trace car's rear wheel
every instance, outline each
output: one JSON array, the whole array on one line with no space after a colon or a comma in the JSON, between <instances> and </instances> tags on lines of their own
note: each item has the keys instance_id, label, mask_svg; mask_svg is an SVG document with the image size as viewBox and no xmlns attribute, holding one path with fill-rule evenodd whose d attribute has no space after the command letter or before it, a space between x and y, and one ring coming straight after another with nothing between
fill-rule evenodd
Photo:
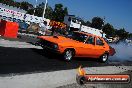
<instances>
[{"instance_id":1,"label":"car's rear wheel","mask_svg":"<svg viewBox=\"0 0 132 88\"><path fill-rule=\"evenodd\" d=\"M73 57L74 51L69 49L66 49L63 55L64 59L64 60L68 61L72 61L71 60Z\"/></svg>"},{"instance_id":2,"label":"car's rear wheel","mask_svg":"<svg viewBox=\"0 0 132 88\"><path fill-rule=\"evenodd\" d=\"M100 57L100 62L105 63L108 59L108 55L109 54L105 53Z\"/></svg>"}]
</instances>

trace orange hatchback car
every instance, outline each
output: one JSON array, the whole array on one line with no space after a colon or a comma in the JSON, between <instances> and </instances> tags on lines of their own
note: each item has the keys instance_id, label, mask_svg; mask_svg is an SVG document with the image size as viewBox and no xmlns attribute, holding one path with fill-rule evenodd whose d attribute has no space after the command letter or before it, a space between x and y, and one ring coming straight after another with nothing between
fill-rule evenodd
<instances>
[{"instance_id":1,"label":"orange hatchback car","mask_svg":"<svg viewBox=\"0 0 132 88\"><path fill-rule=\"evenodd\" d=\"M76 31L71 34L73 35L63 36L39 36L37 37L41 40L38 42L42 47L43 49L47 49L49 50L63 55L63 58L68 61L69 61L74 57L84 57L97 58L102 62L106 62L108 59L109 55L114 55L115 51L114 49L110 47L104 39L98 36L91 34L82 32L78 32Z\"/></svg>"}]
</instances>

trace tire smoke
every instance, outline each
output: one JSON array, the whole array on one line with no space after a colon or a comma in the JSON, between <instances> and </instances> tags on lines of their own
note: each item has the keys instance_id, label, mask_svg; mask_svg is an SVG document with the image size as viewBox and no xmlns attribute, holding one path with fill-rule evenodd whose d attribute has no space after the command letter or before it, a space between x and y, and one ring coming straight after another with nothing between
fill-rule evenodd
<instances>
[{"instance_id":1,"label":"tire smoke","mask_svg":"<svg viewBox=\"0 0 132 88\"><path fill-rule=\"evenodd\" d=\"M117 44L113 44L109 45L111 46L116 50L116 54L113 56L111 56L109 60L112 61L118 61L122 62L127 61L132 61L132 44L127 43L123 42L121 42Z\"/></svg>"}]
</instances>

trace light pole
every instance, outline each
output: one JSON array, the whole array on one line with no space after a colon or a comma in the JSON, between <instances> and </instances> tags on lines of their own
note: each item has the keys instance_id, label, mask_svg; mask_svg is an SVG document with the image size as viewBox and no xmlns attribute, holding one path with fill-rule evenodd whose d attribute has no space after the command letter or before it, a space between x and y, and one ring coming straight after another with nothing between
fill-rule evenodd
<instances>
[{"instance_id":1,"label":"light pole","mask_svg":"<svg viewBox=\"0 0 132 88\"><path fill-rule=\"evenodd\" d=\"M105 22L105 15L103 18L103 24L101 29L102 33L102 37L104 37L103 26L104 28Z\"/></svg>"},{"instance_id":2,"label":"light pole","mask_svg":"<svg viewBox=\"0 0 132 88\"><path fill-rule=\"evenodd\" d=\"M45 2L45 4L43 14L43 21L44 19L45 13L47 5L47 0Z\"/></svg>"},{"instance_id":3,"label":"light pole","mask_svg":"<svg viewBox=\"0 0 132 88\"><path fill-rule=\"evenodd\" d=\"M34 12L34 16L35 15L35 11L37 3L37 0L36 1Z\"/></svg>"}]
</instances>

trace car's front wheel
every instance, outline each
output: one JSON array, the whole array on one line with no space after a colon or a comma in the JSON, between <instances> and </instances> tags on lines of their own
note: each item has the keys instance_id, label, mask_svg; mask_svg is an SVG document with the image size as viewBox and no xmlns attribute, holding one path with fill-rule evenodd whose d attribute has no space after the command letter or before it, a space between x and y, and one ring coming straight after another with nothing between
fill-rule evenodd
<instances>
[{"instance_id":1,"label":"car's front wheel","mask_svg":"<svg viewBox=\"0 0 132 88\"><path fill-rule=\"evenodd\" d=\"M65 51L63 55L64 59L64 60L69 61L73 58L73 52L74 54L73 50L68 49L66 50Z\"/></svg>"},{"instance_id":2,"label":"car's front wheel","mask_svg":"<svg viewBox=\"0 0 132 88\"><path fill-rule=\"evenodd\" d=\"M108 55L109 54L105 53L100 57L100 62L105 63L108 59Z\"/></svg>"}]
</instances>

